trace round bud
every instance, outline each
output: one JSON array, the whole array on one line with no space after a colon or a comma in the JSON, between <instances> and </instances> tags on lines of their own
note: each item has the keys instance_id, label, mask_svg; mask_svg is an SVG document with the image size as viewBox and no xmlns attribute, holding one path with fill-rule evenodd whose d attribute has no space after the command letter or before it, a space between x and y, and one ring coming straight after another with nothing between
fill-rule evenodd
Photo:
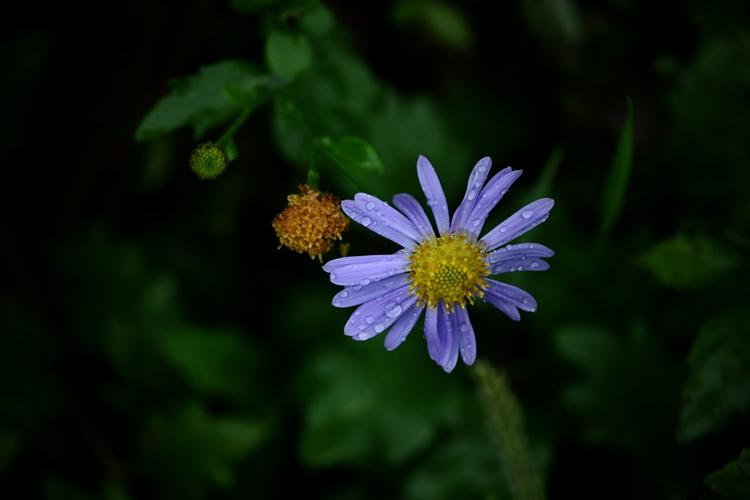
<instances>
[{"instance_id":1,"label":"round bud","mask_svg":"<svg viewBox=\"0 0 750 500\"><path fill-rule=\"evenodd\" d=\"M193 172L201 179L207 180L216 178L226 169L228 162L227 158L223 150L219 147L210 142L206 142L196 147L191 156L190 161L190 166Z\"/></svg>"}]
</instances>

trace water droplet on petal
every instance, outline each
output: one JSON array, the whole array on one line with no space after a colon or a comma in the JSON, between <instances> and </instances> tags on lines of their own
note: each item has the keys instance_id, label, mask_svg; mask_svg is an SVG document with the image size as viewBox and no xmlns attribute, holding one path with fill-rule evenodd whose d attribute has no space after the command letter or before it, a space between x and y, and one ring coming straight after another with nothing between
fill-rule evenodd
<instances>
[{"instance_id":1,"label":"water droplet on petal","mask_svg":"<svg viewBox=\"0 0 750 500\"><path fill-rule=\"evenodd\" d=\"M367 324L372 324L374 322L374 318L371 316L367 316L366 319Z\"/></svg>"},{"instance_id":2,"label":"water droplet on petal","mask_svg":"<svg viewBox=\"0 0 750 500\"><path fill-rule=\"evenodd\" d=\"M335 273L331 273L330 275L331 279L332 280L336 279L336 275Z\"/></svg>"},{"instance_id":3,"label":"water droplet on petal","mask_svg":"<svg viewBox=\"0 0 750 500\"><path fill-rule=\"evenodd\" d=\"M364 279L360 281L361 285L368 285L370 282L370 280L368 279Z\"/></svg>"},{"instance_id":4,"label":"water droplet on petal","mask_svg":"<svg viewBox=\"0 0 750 500\"><path fill-rule=\"evenodd\" d=\"M473 189L471 190L470 190L467 196L467 199L470 200L474 200L476 197L477 192Z\"/></svg>"},{"instance_id":5,"label":"water droplet on petal","mask_svg":"<svg viewBox=\"0 0 750 500\"><path fill-rule=\"evenodd\" d=\"M353 287L353 289L355 292L359 292L363 288L362 285L357 285Z\"/></svg>"},{"instance_id":6,"label":"water droplet on petal","mask_svg":"<svg viewBox=\"0 0 750 500\"><path fill-rule=\"evenodd\" d=\"M462 323L460 326L460 331L463 332L467 332L469 328L467 324L466 323Z\"/></svg>"},{"instance_id":7,"label":"water droplet on petal","mask_svg":"<svg viewBox=\"0 0 750 500\"><path fill-rule=\"evenodd\" d=\"M374 327L375 332L377 333L381 333L385 328L385 326L381 323L377 323Z\"/></svg>"},{"instance_id":8,"label":"water droplet on petal","mask_svg":"<svg viewBox=\"0 0 750 500\"><path fill-rule=\"evenodd\" d=\"M341 303L338 301L333 301L332 305L333 304L336 307L340 307Z\"/></svg>"},{"instance_id":9,"label":"water droplet on petal","mask_svg":"<svg viewBox=\"0 0 750 500\"><path fill-rule=\"evenodd\" d=\"M540 265L536 262L532 262L530 265L531 268L536 268Z\"/></svg>"},{"instance_id":10,"label":"water droplet on petal","mask_svg":"<svg viewBox=\"0 0 750 500\"><path fill-rule=\"evenodd\" d=\"M374 202L367 202L366 207L369 210L373 210L375 206Z\"/></svg>"},{"instance_id":11,"label":"water droplet on petal","mask_svg":"<svg viewBox=\"0 0 750 500\"><path fill-rule=\"evenodd\" d=\"M379 216L383 216L383 212L382 210L378 210L377 212L376 210L376 214Z\"/></svg>"},{"instance_id":12,"label":"water droplet on petal","mask_svg":"<svg viewBox=\"0 0 750 500\"><path fill-rule=\"evenodd\" d=\"M402 312L402 308L399 304L395 303L393 303L386 306L385 311L386 315L390 318L394 318L398 317L401 313Z\"/></svg>"},{"instance_id":13,"label":"water droplet on petal","mask_svg":"<svg viewBox=\"0 0 750 500\"><path fill-rule=\"evenodd\" d=\"M472 225L475 226L475 227L479 225L481 221L479 219L476 219L472 220Z\"/></svg>"},{"instance_id":14,"label":"water droplet on petal","mask_svg":"<svg viewBox=\"0 0 750 500\"><path fill-rule=\"evenodd\" d=\"M372 222L370 218L366 217L364 217L361 222L362 225L366 227L368 227L371 223Z\"/></svg>"},{"instance_id":15,"label":"water droplet on petal","mask_svg":"<svg viewBox=\"0 0 750 500\"><path fill-rule=\"evenodd\" d=\"M348 297L348 292L345 290L341 292L340 295L341 298L344 298Z\"/></svg>"},{"instance_id":16,"label":"water droplet on petal","mask_svg":"<svg viewBox=\"0 0 750 500\"><path fill-rule=\"evenodd\" d=\"M528 209L523 211L522 210L521 217L525 219L529 219L531 218L533 214L533 210Z\"/></svg>"},{"instance_id":17,"label":"water droplet on petal","mask_svg":"<svg viewBox=\"0 0 750 500\"><path fill-rule=\"evenodd\" d=\"M502 226L499 228L499 232L502 233L506 232L507 231L507 227L506 226Z\"/></svg>"},{"instance_id":18,"label":"water droplet on petal","mask_svg":"<svg viewBox=\"0 0 750 500\"><path fill-rule=\"evenodd\" d=\"M364 330L368 326L363 323L358 326L359 330Z\"/></svg>"}]
</instances>

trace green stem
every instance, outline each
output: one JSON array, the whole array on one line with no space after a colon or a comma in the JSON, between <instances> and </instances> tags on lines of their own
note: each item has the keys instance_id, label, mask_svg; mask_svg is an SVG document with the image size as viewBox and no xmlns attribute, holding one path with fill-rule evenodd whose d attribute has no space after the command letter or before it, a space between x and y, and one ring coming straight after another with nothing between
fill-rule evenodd
<instances>
[{"instance_id":1,"label":"green stem","mask_svg":"<svg viewBox=\"0 0 750 500\"><path fill-rule=\"evenodd\" d=\"M221 148L226 148L233 139L236 133L239 129L247 120L251 114L253 109L249 107L243 110L234 120L226 130L215 143L215 145Z\"/></svg>"}]
</instances>

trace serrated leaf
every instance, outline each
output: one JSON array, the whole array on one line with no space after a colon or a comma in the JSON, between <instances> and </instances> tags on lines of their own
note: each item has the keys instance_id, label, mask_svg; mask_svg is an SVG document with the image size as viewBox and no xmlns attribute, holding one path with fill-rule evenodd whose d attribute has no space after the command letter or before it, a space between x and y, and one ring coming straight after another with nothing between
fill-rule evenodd
<instances>
[{"instance_id":1,"label":"serrated leaf","mask_svg":"<svg viewBox=\"0 0 750 500\"><path fill-rule=\"evenodd\" d=\"M617 146L612 160L607 179L604 185L599 232L599 245L604 244L622 208L624 201L631 170L634 144L633 129L633 108L632 103L628 98L628 114L620 134Z\"/></svg>"},{"instance_id":2,"label":"serrated leaf","mask_svg":"<svg viewBox=\"0 0 750 500\"><path fill-rule=\"evenodd\" d=\"M731 462L721 469L707 476L704 481L707 486L720 495L723 499L732 500L745 500L750 498L750 449L743 449L739 458Z\"/></svg>"},{"instance_id":3,"label":"serrated leaf","mask_svg":"<svg viewBox=\"0 0 750 500\"><path fill-rule=\"evenodd\" d=\"M263 95L263 90L268 84L267 79L254 70L249 64L243 61L232 60L202 67L197 74L172 83L172 90L151 109L140 124L136 132L136 140L143 141L151 139L185 126L192 126L197 137L209 129L227 121L244 109L250 107L251 96L261 99Z\"/></svg>"},{"instance_id":4,"label":"serrated leaf","mask_svg":"<svg viewBox=\"0 0 750 500\"><path fill-rule=\"evenodd\" d=\"M679 234L660 242L644 254L640 260L643 264L656 278L660 283L677 289L690 288L695 288L714 281L724 273L736 267L736 259L722 248L715 242L705 237L689 237Z\"/></svg>"},{"instance_id":5,"label":"serrated leaf","mask_svg":"<svg viewBox=\"0 0 750 500\"><path fill-rule=\"evenodd\" d=\"M689 375L683 390L683 401L679 427L679 437L683 440L691 440L710 432L718 430L734 416L747 413L750 407L750 316L747 307L729 310L710 321L701 329L688 357Z\"/></svg>"},{"instance_id":6,"label":"serrated leaf","mask_svg":"<svg viewBox=\"0 0 750 500\"><path fill-rule=\"evenodd\" d=\"M266 44L266 60L272 72L276 75L289 80L293 79L299 74L310 66L312 59L312 52L307 38L303 35L298 33L289 33L276 30L271 32Z\"/></svg>"},{"instance_id":7,"label":"serrated leaf","mask_svg":"<svg viewBox=\"0 0 750 500\"><path fill-rule=\"evenodd\" d=\"M371 171L381 173L383 170L383 165L379 157L373 147L367 142L359 137L349 136L345 136L338 139L332 139L328 137L324 137L318 140L317 144L320 150L337 166L345 172L350 173L357 170Z\"/></svg>"}]
</instances>

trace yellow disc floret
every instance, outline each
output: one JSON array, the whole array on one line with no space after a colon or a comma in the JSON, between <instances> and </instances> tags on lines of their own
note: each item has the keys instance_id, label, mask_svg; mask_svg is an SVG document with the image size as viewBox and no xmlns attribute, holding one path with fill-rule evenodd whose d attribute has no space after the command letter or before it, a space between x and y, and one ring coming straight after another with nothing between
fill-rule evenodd
<instances>
[{"instance_id":1,"label":"yellow disc floret","mask_svg":"<svg viewBox=\"0 0 750 500\"><path fill-rule=\"evenodd\" d=\"M439 301L443 301L450 311L457 305L464 307L466 302L473 303L474 297L481 297L486 283L485 279L489 274L489 268L485 259L486 254L480 245L470 240L464 234L448 234L443 236L431 238L419 244L410 256L410 277L411 290L417 297L419 302L431 308L436 307Z\"/></svg>"}]
</instances>

